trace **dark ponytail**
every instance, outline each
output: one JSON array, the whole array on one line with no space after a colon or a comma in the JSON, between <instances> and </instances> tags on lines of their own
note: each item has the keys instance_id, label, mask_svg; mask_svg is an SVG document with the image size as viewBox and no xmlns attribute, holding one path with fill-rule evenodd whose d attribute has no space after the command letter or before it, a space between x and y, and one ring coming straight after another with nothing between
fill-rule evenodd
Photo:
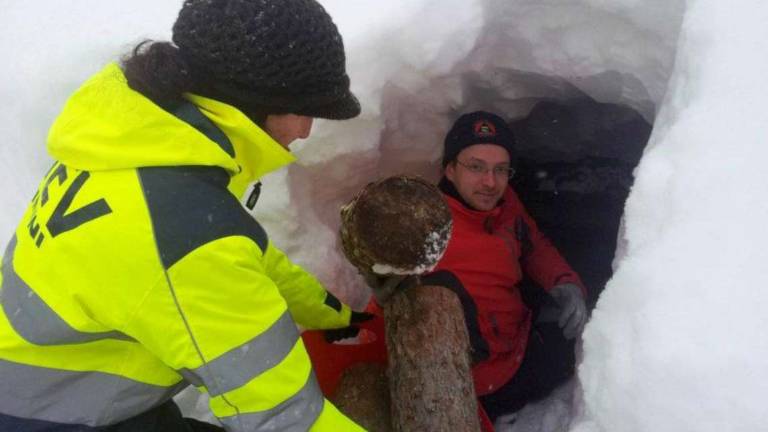
<instances>
[{"instance_id":1,"label":"dark ponytail","mask_svg":"<svg viewBox=\"0 0 768 432\"><path fill-rule=\"evenodd\" d=\"M211 86L207 83L200 80L201 76L195 76L191 67L184 59L178 47L169 42L161 42L146 40L137 45L122 61L122 68L130 88L142 94L164 109L172 111L183 99L182 94L189 92L213 98L235 106L248 116L253 122L263 128L267 118L274 110L254 104L248 106L228 100L224 97L220 97L215 91L210 90Z\"/></svg>"},{"instance_id":2,"label":"dark ponytail","mask_svg":"<svg viewBox=\"0 0 768 432\"><path fill-rule=\"evenodd\" d=\"M122 67L129 86L162 107L172 106L181 101L183 93L193 91L195 83L188 65L181 56L178 48L169 42L160 42L145 40L137 45L128 56L122 60Z\"/></svg>"}]
</instances>

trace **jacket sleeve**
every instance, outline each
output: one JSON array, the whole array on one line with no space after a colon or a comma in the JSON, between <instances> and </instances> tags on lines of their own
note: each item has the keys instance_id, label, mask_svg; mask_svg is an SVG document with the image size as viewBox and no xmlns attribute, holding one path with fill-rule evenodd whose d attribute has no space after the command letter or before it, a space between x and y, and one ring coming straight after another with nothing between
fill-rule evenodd
<instances>
[{"instance_id":1,"label":"jacket sleeve","mask_svg":"<svg viewBox=\"0 0 768 432\"><path fill-rule=\"evenodd\" d=\"M291 262L286 255L270 242L264 255L264 269L266 274L276 285L281 294L286 301L291 314L298 324L307 329L316 329L339 328L349 325L351 313L350 308L338 300L334 295L327 291L317 279L299 266Z\"/></svg>"},{"instance_id":2,"label":"jacket sleeve","mask_svg":"<svg viewBox=\"0 0 768 432\"><path fill-rule=\"evenodd\" d=\"M129 333L201 391L208 393L212 412L229 431L236 432L277 430L362 431L360 427L337 411L322 395L308 356L283 296L264 268L262 249L247 237L231 236L216 240L194 250L166 270L131 322Z\"/></svg>"},{"instance_id":3,"label":"jacket sleeve","mask_svg":"<svg viewBox=\"0 0 768 432\"><path fill-rule=\"evenodd\" d=\"M565 283L574 283L582 289L582 293L586 296L586 290L579 276L570 266L547 237L540 231L535 221L518 201L521 211L522 223L515 227L521 243L521 263L526 274L547 291L551 290L554 286Z\"/></svg>"}]
</instances>

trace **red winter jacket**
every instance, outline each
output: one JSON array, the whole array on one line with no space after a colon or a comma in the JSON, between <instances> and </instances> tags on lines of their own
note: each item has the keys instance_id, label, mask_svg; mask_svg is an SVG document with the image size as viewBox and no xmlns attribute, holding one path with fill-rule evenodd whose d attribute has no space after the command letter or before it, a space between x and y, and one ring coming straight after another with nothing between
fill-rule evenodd
<instances>
[{"instance_id":1,"label":"red winter jacket","mask_svg":"<svg viewBox=\"0 0 768 432\"><path fill-rule=\"evenodd\" d=\"M476 360L484 357L472 367L477 395L493 393L513 377L523 360L531 326L531 312L523 302L518 287L524 273L547 291L559 283L573 283L583 287L579 278L546 237L541 233L513 190L507 187L501 205L490 211L471 210L455 198L445 195L453 217L453 232L446 251L433 274L447 276L464 292L459 294L463 304Z\"/></svg>"}]
</instances>

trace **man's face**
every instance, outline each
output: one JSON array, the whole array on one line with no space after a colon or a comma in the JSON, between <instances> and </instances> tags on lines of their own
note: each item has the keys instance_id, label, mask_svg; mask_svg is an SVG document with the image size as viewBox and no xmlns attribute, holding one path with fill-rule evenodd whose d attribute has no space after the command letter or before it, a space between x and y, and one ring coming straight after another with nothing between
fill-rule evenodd
<instances>
[{"instance_id":1,"label":"man's face","mask_svg":"<svg viewBox=\"0 0 768 432\"><path fill-rule=\"evenodd\" d=\"M466 148L460 152L455 160L447 165L445 171L446 178L453 183L461 197L475 209L485 211L493 209L498 204L508 184L510 158L507 150L496 144L477 144Z\"/></svg>"},{"instance_id":2,"label":"man's face","mask_svg":"<svg viewBox=\"0 0 768 432\"><path fill-rule=\"evenodd\" d=\"M265 122L265 131L276 141L288 150L290 144L297 139L306 139L310 134L314 118L292 114L282 114L280 115L268 115Z\"/></svg>"}]
</instances>

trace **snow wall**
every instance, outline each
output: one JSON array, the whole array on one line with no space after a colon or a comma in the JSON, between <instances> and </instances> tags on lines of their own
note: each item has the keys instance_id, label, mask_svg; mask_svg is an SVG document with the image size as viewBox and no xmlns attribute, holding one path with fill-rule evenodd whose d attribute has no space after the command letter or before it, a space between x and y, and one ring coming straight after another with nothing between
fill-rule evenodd
<instances>
[{"instance_id":1,"label":"snow wall","mask_svg":"<svg viewBox=\"0 0 768 432\"><path fill-rule=\"evenodd\" d=\"M767 323L768 294L761 292L761 267L766 257L768 200L763 199L766 179L762 164L765 113L755 109L768 95L761 80L767 75L764 49L766 6L760 2L596 0L550 1L478 0L361 1L324 0L344 35L353 87L363 104L363 114L352 122L317 122L311 139L293 146L300 163L267 178L256 215L278 245L353 305L363 305L367 296L360 279L342 257L338 244L339 207L371 180L397 173L414 173L437 179L443 133L461 112L476 109L494 110L511 119L524 117L537 101L588 96L600 102L618 103L634 108L656 127L639 168L628 203L616 272L597 305L585 335L578 408L570 428L575 431L756 431L768 424L761 397L768 392L768 374L762 358L768 351L768 338L757 336ZM0 180L3 209L0 213L0 240L7 240L42 174L51 163L43 149L47 129L69 93L106 62L117 58L142 37L166 39L180 1L105 2L85 0L70 4L49 0L41 2L4 2L0 41L8 60L0 69L0 93L6 106L0 113Z\"/></svg>"}]
</instances>

